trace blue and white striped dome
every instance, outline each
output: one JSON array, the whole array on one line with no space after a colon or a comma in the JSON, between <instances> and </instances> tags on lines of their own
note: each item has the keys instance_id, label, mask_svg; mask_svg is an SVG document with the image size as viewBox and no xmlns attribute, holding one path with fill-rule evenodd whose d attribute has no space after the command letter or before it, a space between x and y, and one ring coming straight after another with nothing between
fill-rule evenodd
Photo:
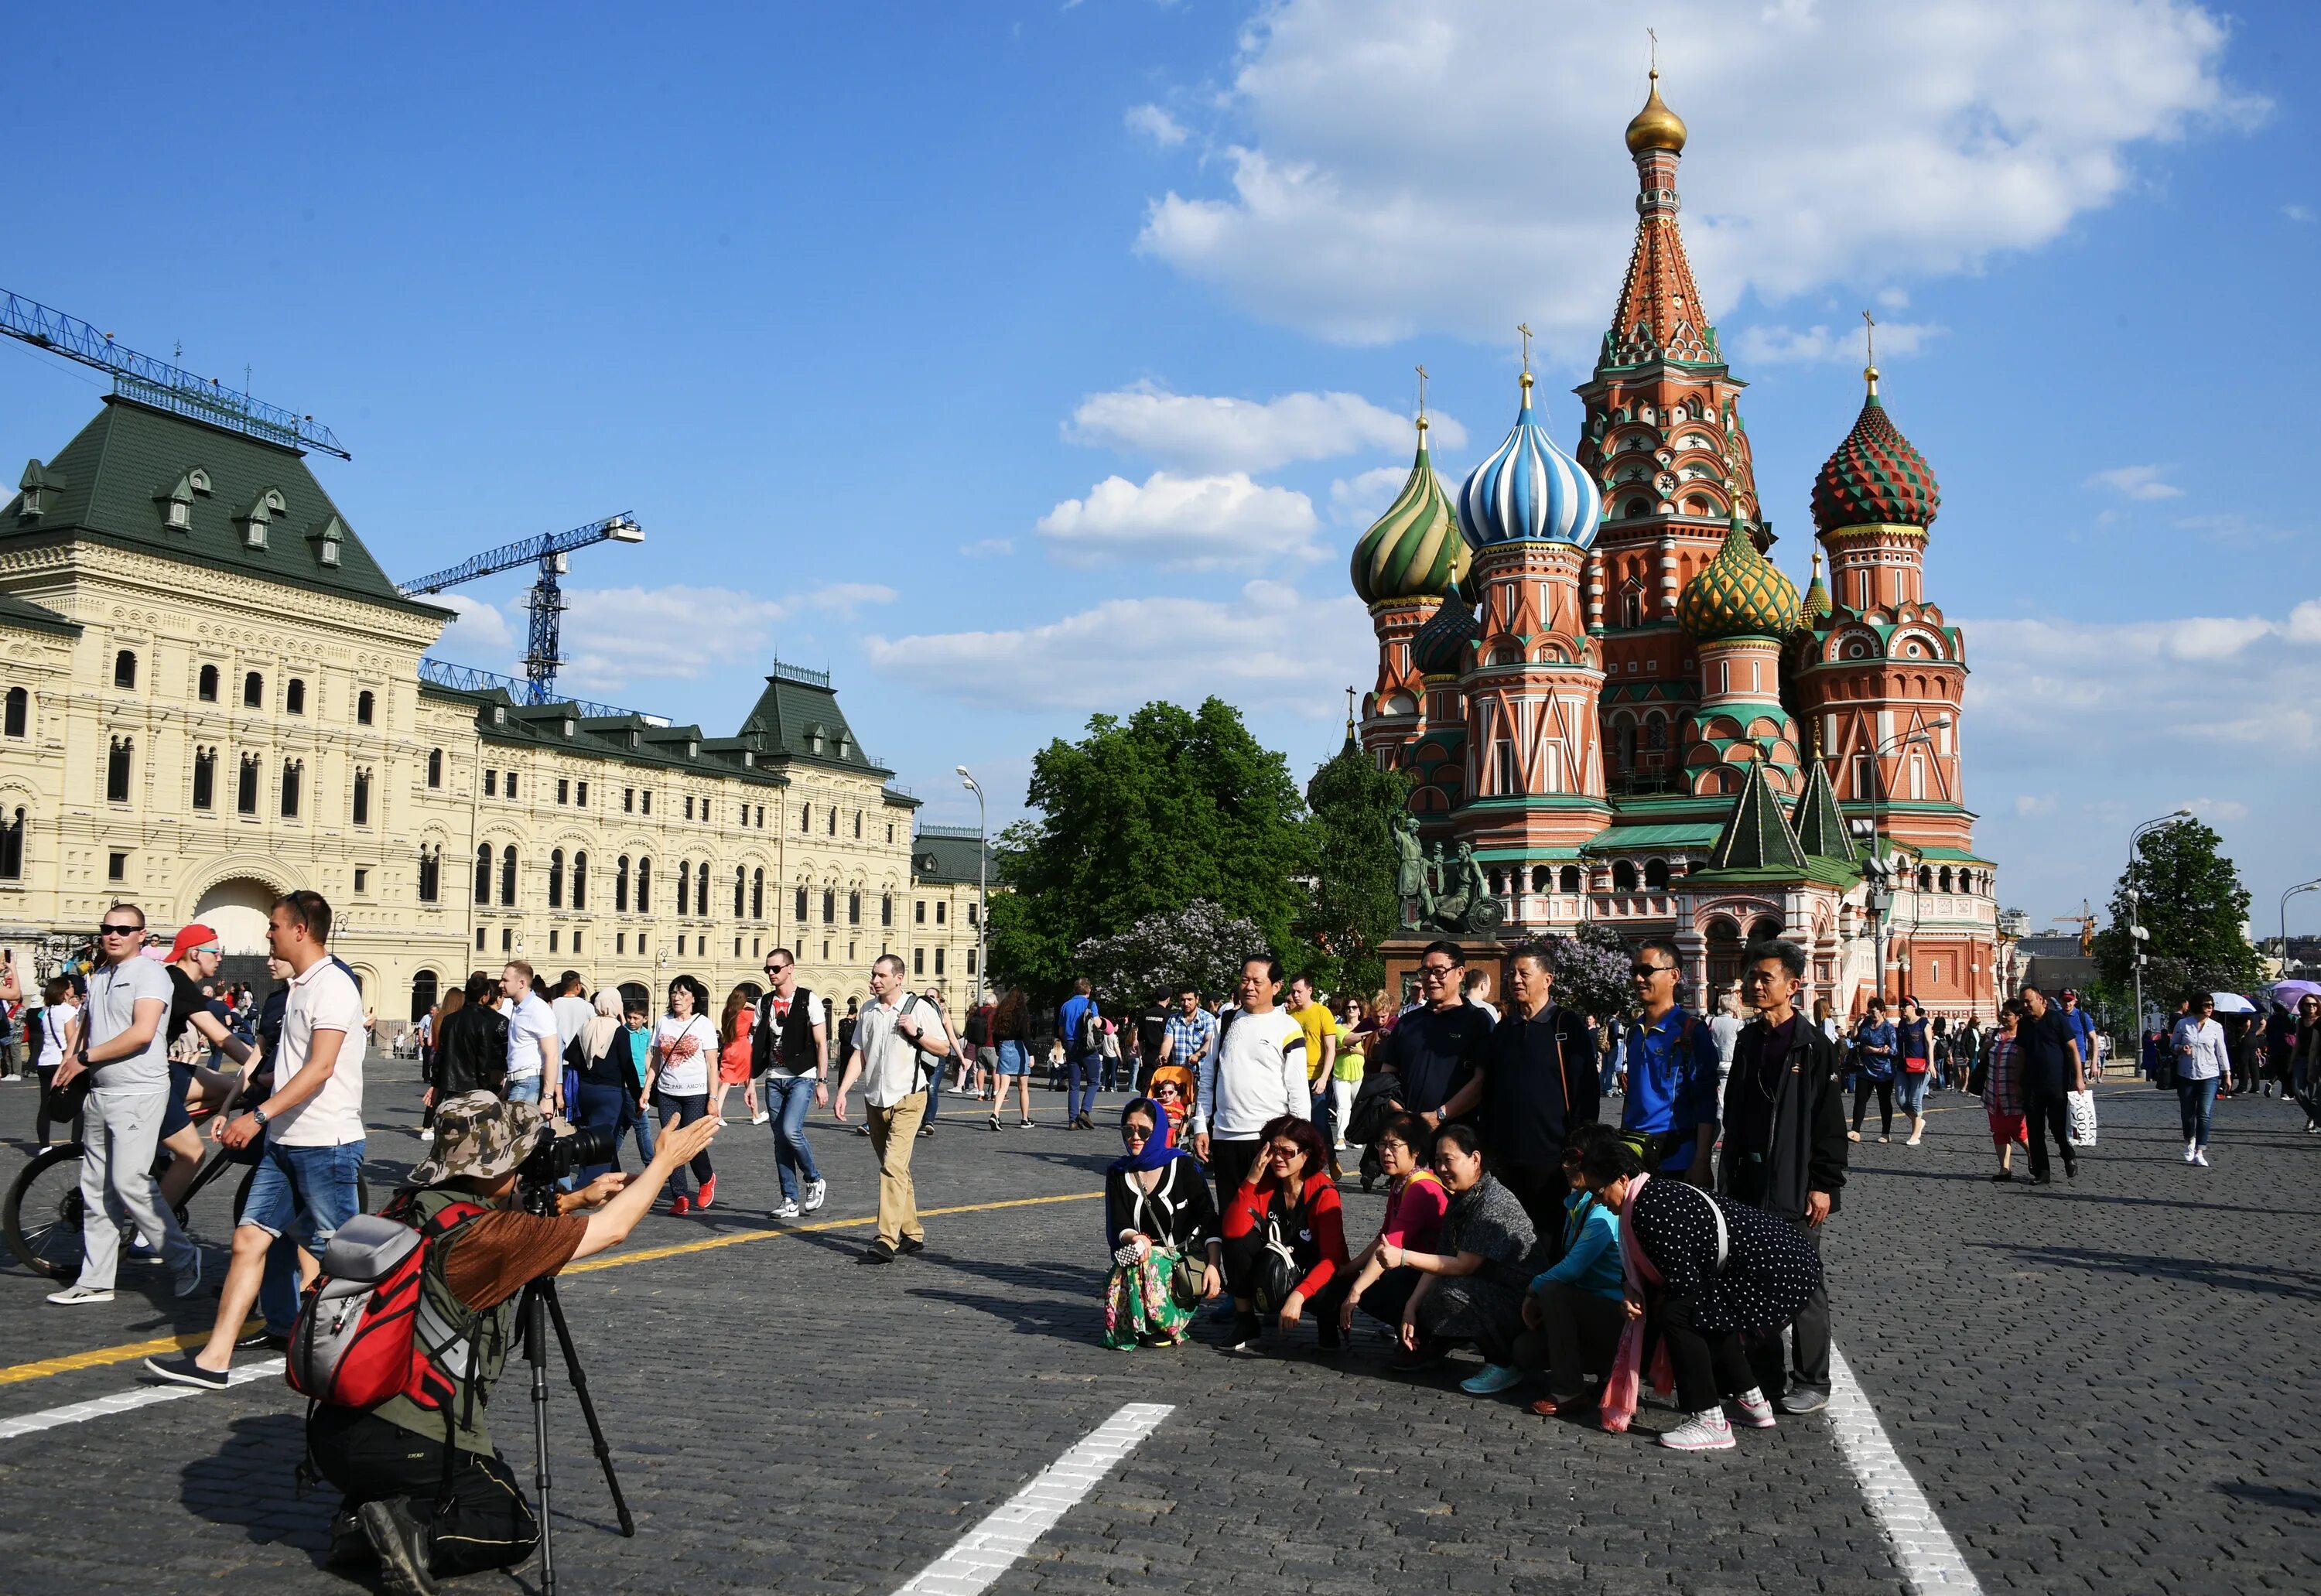
<instances>
[{"instance_id":1,"label":"blue and white striped dome","mask_svg":"<svg viewBox=\"0 0 2321 1596\"><path fill-rule=\"evenodd\" d=\"M1553 440L1535 418L1531 401L1532 378L1527 371L1523 378L1523 408L1507 439L1470 475L1456 499L1460 520L1466 540L1477 549L1505 542L1553 540L1588 548L1597 535L1603 498L1597 484Z\"/></svg>"}]
</instances>

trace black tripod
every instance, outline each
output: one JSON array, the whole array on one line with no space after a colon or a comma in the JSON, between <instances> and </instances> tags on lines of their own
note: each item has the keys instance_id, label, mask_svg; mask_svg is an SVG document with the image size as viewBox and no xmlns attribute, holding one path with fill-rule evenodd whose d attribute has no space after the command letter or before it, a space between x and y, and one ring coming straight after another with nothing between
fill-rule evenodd
<instances>
[{"instance_id":1,"label":"black tripod","mask_svg":"<svg viewBox=\"0 0 2321 1596\"><path fill-rule=\"evenodd\" d=\"M540 1596L552 1596L557 1585L551 1544L551 1474L548 1447L547 1330L551 1327L616 1511L621 1535L633 1538L635 1525L616 1475L610 1449L589 1393L587 1380L557 1293L553 1276L534 1280L524 1288L518 1311L524 1356L531 1368L531 1389L535 1434L535 1484L539 1500L541 1568Z\"/></svg>"}]
</instances>

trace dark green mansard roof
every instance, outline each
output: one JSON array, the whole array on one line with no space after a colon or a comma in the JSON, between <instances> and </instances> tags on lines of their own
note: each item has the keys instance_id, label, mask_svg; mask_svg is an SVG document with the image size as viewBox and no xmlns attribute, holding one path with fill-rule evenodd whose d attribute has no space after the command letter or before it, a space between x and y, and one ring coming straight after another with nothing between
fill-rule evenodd
<instances>
[{"instance_id":1,"label":"dark green mansard roof","mask_svg":"<svg viewBox=\"0 0 2321 1596\"><path fill-rule=\"evenodd\" d=\"M913 840L913 870L915 880L928 884L978 884L978 834L973 828L921 825Z\"/></svg>"},{"instance_id":2,"label":"dark green mansard roof","mask_svg":"<svg viewBox=\"0 0 2321 1596\"><path fill-rule=\"evenodd\" d=\"M48 632L68 637L77 637L83 630L80 624L35 603L11 595L0 594L0 626Z\"/></svg>"},{"instance_id":3,"label":"dark green mansard roof","mask_svg":"<svg viewBox=\"0 0 2321 1596\"><path fill-rule=\"evenodd\" d=\"M99 413L50 461L28 464L17 496L0 510L0 549L29 541L86 537L176 561L430 615L449 616L447 609L404 597L340 513L297 451L111 395ZM170 525L172 504L183 506L183 527Z\"/></svg>"},{"instance_id":4,"label":"dark green mansard roof","mask_svg":"<svg viewBox=\"0 0 2321 1596\"><path fill-rule=\"evenodd\" d=\"M1807 854L1829 858L1850 865L1855 863L1858 856L1824 763L1817 759L1810 761L1806 789L1799 798L1793 815L1793 826L1799 845Z\"/></svg>"},{"instance_id":5,"label":"dark green mansard roof","mask_svg":"<svg viewBox=\"0 0 2321 1596\"><path fill-rule=\"evenodd\" d=\"M883 776L892 773L862 749L839 705L827 674L776 661L765 689L742 725L737 739L752 744L769 759L791 758Z\"/></svg>"}]
</instances>

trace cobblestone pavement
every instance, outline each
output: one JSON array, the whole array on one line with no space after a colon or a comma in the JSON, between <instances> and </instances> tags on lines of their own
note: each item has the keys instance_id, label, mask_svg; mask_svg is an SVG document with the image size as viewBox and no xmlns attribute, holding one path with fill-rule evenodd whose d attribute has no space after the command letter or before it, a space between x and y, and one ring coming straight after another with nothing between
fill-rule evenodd
<instances>
[{"instance_id":1,"label":"cobblestone pavement","mask_svg":"<svg viewBox=\"0 0 2321 1596\"><path fill-rule=\"evenodd\" d=\"M774 1187L768 1133L737 1120L717 1143L721 1204L706 1218L649 1219L619 1257L718 1237L734 1244L575 1272L563 1292L640 1528L620 1539L560 1373L552 1390L559 1568L567 1591L891 1592L1126 1403L1171 1403L1175 1410L997 1581L998 1592L1211 1591L1252 1579L1270 1591L1898 1591L1905 1575L1820 1416L1743 1435L1739 1452L1682 1458L1649 1445L1668 1413L1650 1407L1625 1438L1532 1418L1514 1398L1473 1400L1445 1377L1411 1385L1385 1375L1377 1342L1326 1363L1310 1351L1236 1359L1206 1346L1115 1354L1094 1339L1104 1257L1095 1188L1112 1138L1060 1128L1060 1095L1040 1094L1041 1128L991 1134L959 1099L919 1152L922 1204L932 1211L928 1254L878 1271L852 1268L875 1196L867 1143L822 1121L814 1135L833 1183L827 1227L780 1235L760 1215ZM2314 1378L2297 1351L2321 1284L2309 1195L2321 1145L2288 1105L2242 1099L2221 1108L2213 1170L2183 1166L2171 1097L2126 1086L2106 1090L2102 1138L2072 1183L1993 1188L1980 1105L1941 1093L1924 1147L1866 1143L1828 1245L1839 1344L1900 1453L1987 1591L2311 1590L2321 1584L2321 1495L2310 1429ZM300 1409L278 1381L268 1380L0 1443L0 1586L13 1592L187 1590L223 1580L241 1592L370 1588L320 1566L327 1502L293 1496ZM25 1379L22 1364L206 1327L209 1303L177 1304L149 1268L109 1307L50 1309L32 1278L0 1270L0 1420L139 1387L134 1359ZM382 1193L416 1153L408 1071L373 1081L371 1180ZM0 1086L0 1181L22 1165L31 1092ZM500 1440L530 1481L527 1406L514 1383L501 1402ZM222 1267L227 1191L196 1201L212 1263ZM1374 1227L1379 1199L1354 1193L1349 1232Z\"/></svg>"}]
</instances>

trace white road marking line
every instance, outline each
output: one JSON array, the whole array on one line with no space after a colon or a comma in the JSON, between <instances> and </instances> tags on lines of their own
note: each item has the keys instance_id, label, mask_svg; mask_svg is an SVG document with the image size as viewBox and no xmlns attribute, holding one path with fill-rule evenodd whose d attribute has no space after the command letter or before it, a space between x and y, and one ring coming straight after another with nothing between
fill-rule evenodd
<instances>
[{"instance_id":1,"label":"white road marking line","mask_svg":"<svg viewBox=\"0 0 2321 1596\"><path fill-rule=\"evenodd\" d=\"M1916 1481L1893 1447L1876 1412L1834 1345L1830 1349L1832 1390L1826 1413L1841 1449L1872 1511L1892 1544L1908 1586L1921 1596L1961 1596L1980 1591L1979 1582Z\"/></svg>"},{"instance_id":2,"label":"white road marking line","mask_svg":"<svg viewBox=\"0 0 2321 1596\"><path fill-rule=\"evenodd\" d=\"M898 1590L896 1596L975 1596L988 1588L1174 1410L1171 1405L1133 1403L1124 1406Z\"/></svg>"},{"instance_id":3,"label":"white road marking line","mask_svg":"<svg viewBox=\"0 0 2321 1596\"><path fill-rule=\"evenodd\" d=\"M174 1383L156 1383L130 1388L101 1398L39 1411L11 1418L0 1419L0 1442L53 1428L105 1418L166 1402L208 1394L199 1388ZM283 1374L284 1359L276 1357L251 1363L238 1365L229 1373L230 1385Z\"/></svg>"}]
</instances>

